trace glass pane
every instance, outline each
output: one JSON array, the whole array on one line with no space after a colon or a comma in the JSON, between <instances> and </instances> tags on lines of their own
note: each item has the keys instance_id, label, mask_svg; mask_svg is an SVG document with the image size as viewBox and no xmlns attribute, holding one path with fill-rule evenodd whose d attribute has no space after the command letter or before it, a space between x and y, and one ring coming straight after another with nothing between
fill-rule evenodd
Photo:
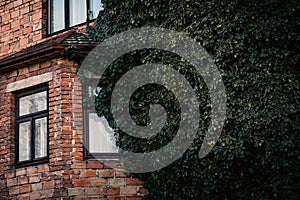
<instances>
[{"instance_id":1,"label":"glass pane","mask_svg":"<svg viewBox=\"0 0 300 200\"><path fill-rule=\"evenodd\" d=\"M21 161L25 161L30 160L30 152L31 136L30 131L31 127L30 122L19 123L19 147L18 145L19 151L19 156L18 160Z\"/></svg>"},{"instance_id":2,"label":"glass pane","mask_svg":"<svg viewBox=\"0 0 300 200\"><path fill-rule=\"evenodd\" d=\"M50 30L51 32L55 32L61 30L65 28L65 10L64 1L62 0L51 0L50 3L50 8L49 8L51 12L49 13L51 13L50 20L51 18L50 26Z\"/></svg>"},{"instance_id":3,"label":"glass pane","mask_svg":"<svg viewBox=\"0 0 300 200\"><path fill-rule=\"evenodd\" d=\"M89 113L89 151L92 153L117 153L118 151L116 144L113 130L109 127L108 123L104 117L99 118L96 113Z\"/></svg>"},{"instance_id":4,"label":"glass pane","mask_svg":"<svg viewBox=\"0 0 300 200\"><path fill-rule=\"evenodd\" d=\"M19 116L21 116L45 110L47 110L47 93L48 92L45 91L41 92L23 97L19 99Z\"/></svg>"},{"instance_id":5,"label":"glass pane","mask_svg":"<svg viewBox=\"0 0 300 200\"><path fill-rule=\"evenodd\" d=\"M100 11L104 9L103 7L102 0L90 0L90 14L89 19L93 19L97 17Z\"/></svg>"},{"instance_id":6,"label":"glass pane","mask_svg":"<svg viewBox=\"0 0 300 200\"><path fill-rule=\"evenodd\" d=\"M74 25L82 23L86 21L87 15L86 1L80 0L70 0L70 26L74 26Z\"/></svg>"},{"instance_id":7,"label":"glass pane","mask_svg":"<svg viewBox=\"0 0 300 200\"><path fill-rule=\"evenodd\" d=\"M37 158L46 157L47 155L47 118L46 116L45 118L43 118L35 120L35 158Z\"/></svg>"}]
</instances>

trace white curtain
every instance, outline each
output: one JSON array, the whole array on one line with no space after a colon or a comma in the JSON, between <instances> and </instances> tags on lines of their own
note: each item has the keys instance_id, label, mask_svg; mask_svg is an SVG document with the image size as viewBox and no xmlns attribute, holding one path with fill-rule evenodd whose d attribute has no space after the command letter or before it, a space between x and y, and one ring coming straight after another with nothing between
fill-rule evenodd
<instances>
[{"instance_id":1,"label":"white curtain","mask_svg":"<svg viewBox=\"0 0 300 200\"><path fill-rule=\"evenodd\" d=\"M47 156L47 121L47 117L39 119L38 118L35 122L35 158L41 158Z\"/></svg>"},{"instance_id":2,"label":"white curtain","mask_svg":"<svg viewBox=\"0 0 300 200\"><path fill-rule=\"evenodd\" d=\"M19 123L19 147L18 145L19 151L19 161L25 161L30 160L30 147L31 142L30 137L31 139L31 132L30 134L31 127L30 122Z\"/></svg>"},{"instance_id":3,"label":"white curtain","mask_svg":"<svg viewBox=\"0 0 300 200\"><path fill-rule=\"evenodd\" d=\"M70 0L70 26L74 26L74 25L82 23L86 21L87 15L87 8L86 1L82 0Z\"/></svg>"},{"instance_id":4,"label":"white curtain","mask_svg":"<svg viewBox=\"0 0 300 200\"><path fill-rule=\"evenodd\" d=\"M90 0L90 13L91 11L89 18L92 19L97 18L98 15L101 10L103 10L103 5L101 0Z\"/></svg>"},{"instance_id":5,"label":"white curtain","mask_svg":"<svg viewBox=\"0 0 300 200\"><path fill-rule=\"evenodd\" d=\"M89 151L93 153L114 153L118 152L118 149L116 145L114 134L113 130L109 127L108 123L104 117L99 118L96 113L89 113Z\"/></svg>"},{"instance_id":6,"label":"white curtain","mask_svg":"<svg viewBox=\"0 0 300 200\"><path fill-rule=\"evenodd\" d=\"M62 0L52 0L50 4L48 5L50 6L49 9L51 11L51 15L50 19L52 21L48 24L50 24L50 32L55 32L61 30L65 28L65 8L64 1Z\"/></svg>"}]
</instances>

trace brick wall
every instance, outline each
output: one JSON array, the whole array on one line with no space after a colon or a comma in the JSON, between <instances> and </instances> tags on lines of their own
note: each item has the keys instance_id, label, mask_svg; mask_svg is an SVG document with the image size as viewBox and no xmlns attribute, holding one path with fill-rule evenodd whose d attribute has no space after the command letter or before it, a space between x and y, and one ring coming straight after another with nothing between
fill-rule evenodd
<instances>
[{"instance_id":1,"label":"brick wall","mask_svg":"<svg viewBox=\"0 0 300 200\"><path fill-rule=\"evenodd\" d=\"M0 34L1 32L0 41L0 58L8 54L18 51L36 43L42 40L42 39L46 34L46 26L47 14L45 9L47 5L46 0L1 0L0 5Z\"/></svg>"},{"instance_id":2,"label":"brick wall","mask_svg":"<svg viewBox=\"0 0 300 200\"><path fill-rule=\"evenodd\" d=\"M132 200L140 199L147 192L142 186L142 182L124 172L122 164L116 160L99 161L95 160L85 160L83 150L83 124L81 90L81 85L76 75L77 65L63 57L53 59L24 66L0 74L0 195L0 199L59 199L63 197L69 199L109 199ZM53 79L48 82L49 92L49 163L26 167L15 168L15 93L6 91L7 84L44 74L49 72L53 73ZM55 37L59 37L62 33L47 36L46 32L47 20L47 0L0 0L0 60L5 57L33 45ZM84 26L77 29L84 31Z\"/></svg>"},{"instance_id":3,"label":"brick wall","mask_svg":"<svg viewBox=\"0 0 300 200\"><path fill-rule=\"evenodd\" d=\"M83 150L83 126L81 94L81 86L76 74L77 65L63 58L58 58L24 67L10 71L4 74L0 75L0 121L0 166L1 170L0 177L0 196L9 199L30 199L57 198L64 197L86 199L94 198L103 199L140 199L147 192L142 186L142 182L135 178L131 177L122 170L122 163L116 160L105 161L91 160L85 160ZM14 163L15 159L15 106L14 92L6 92L6 84L43 74L49 72L53 73L53 80L48 82L49 90L49 163L26 167L16 168Z\"/></svg>"}]
</instances>

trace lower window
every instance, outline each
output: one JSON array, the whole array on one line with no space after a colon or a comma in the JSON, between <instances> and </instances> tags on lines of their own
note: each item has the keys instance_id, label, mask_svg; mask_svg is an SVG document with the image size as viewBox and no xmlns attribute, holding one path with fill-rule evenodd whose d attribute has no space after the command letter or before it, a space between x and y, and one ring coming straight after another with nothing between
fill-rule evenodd
<instances>
[{"instance_id":1,"label":"lower window","mask_svg":"<svg viewBox=\"0 0 300 200\"><path fill-rule=\"evenodd\" d=\"M16 165L29 165L43 162L47 161L48 157L48 91L47 87L41 87L36 89L28 91L18 93L16 96Z\"/></svg>"},{"instance_id":2,"label":"lower window","mask_svg":"<svg viewBox=\"0 0 300 200\"><path fill-rule=\"evenodd\" d=\"M113 130L110 128L108 123L104 117L98 117L97 113L89 111L85 111L85 123L86 139L85 143L86 155L88 158L105 159L110 159L117 158L119 149L116 145L116 139Z\"/></svg>"}]
</instances>

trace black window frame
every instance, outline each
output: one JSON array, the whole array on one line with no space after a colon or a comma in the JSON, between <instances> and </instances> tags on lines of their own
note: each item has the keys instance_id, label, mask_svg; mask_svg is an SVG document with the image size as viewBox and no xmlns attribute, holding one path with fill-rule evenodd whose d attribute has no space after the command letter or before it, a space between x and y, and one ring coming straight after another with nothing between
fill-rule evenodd
<instances>
[{"instance_id":1,"label":"black window frame","mask_svg":"<svg viewBox=\"0 0 300 200\"><path fill-rule=\"evenodd\" d=\"M50 36L54 34L59 33L63 31L67 30L74 27L80 26L93 21L98 17L96 16L90 20L90 16L91 10L90 0L85 0L86 2L86 14L87 14L86 18L86 22L80 23L73 26L70 26L70 0L61 0L64 1L64 12L65 26L63 29L56 31L52 31L51 29L51 25L52 19L51 12L53 8L50 6L52 5L51 2L53 0L48 0L48 5L47 17L48 19L47 24L48 22L47 29L47 34Z\"/></svg>"},{"instance_id":2,"label":"black window frame","mask_svg":"<svg viewBox=\"0 0 300 200\"><path fill-rule=\"evenodd\" d=\"M83 113L83 119L84 117L83 124L83 130L84 138L83 136L84 148L84 158L86 159L90 159L109 160L115 160L120 158L120 156L119 152L113 153L91 153L89 150L89 139L90 135L89 124L89 114L91 113L95 113L95 109L87 105L83 105L82 107ZM88 96L88 94L85 94L83 93L89 91L89 88L83 88L85 89L82 94L83 98L84 96Z\"/></svg>"},{"instance_id":3,"label":"black window frame","mask_svg":"<svg viewBox=\"0 0 300 200\"><path fill-rule=\"evenodd\" d=\"M40 86L20 91L15 94L15 100L16 106L15 115L16 117L15 122L15 134L16 138L15 143L15 163L16 167L23 167L35 165L49 162L49 90L47 85L43 85L41 86ZM20 107L19 102L20 98L35 94L44 91L46 91L46 106L47 104L46 110L39 111L34 113L28 114L21 116L19 116L19 109ZM45 118L46 116L47 122L47 134L46 132L47 137L46 141L47 147L46 146L47 153L46 157L34 158L35 152L35 120L38 119ZM31 133L30 154L31 159L29 160L23 161L19 161L19 138L20 140L19 133L19 124L30 120L31 127L30 129Z\"/></svg>"}]
</instances>

